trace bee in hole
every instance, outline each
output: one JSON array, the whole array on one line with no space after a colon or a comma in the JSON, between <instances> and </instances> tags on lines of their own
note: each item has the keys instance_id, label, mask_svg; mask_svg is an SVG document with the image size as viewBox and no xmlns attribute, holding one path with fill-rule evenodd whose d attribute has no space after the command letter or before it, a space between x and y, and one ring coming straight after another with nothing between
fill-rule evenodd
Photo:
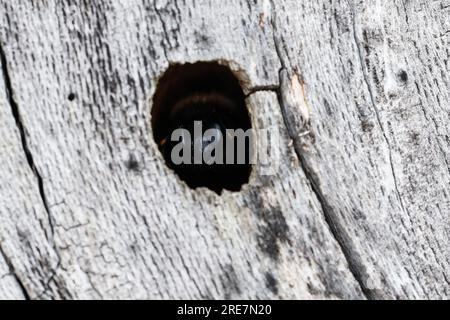
<instances>
[{"instance_id":1,"label":"bee in hole","mask_svg":"<svg viewBox=\"0 0 450 320\"><path fill-rule=\"evenodd\" d=\"M246 146L245 164L237 164L236 159L233 164L226 164L226 147L223 148L223 158L221 162L205 163L203 156L200 164L195 164L194 153L202 154L211 143L221 143L224 147L227 136L227 129L243 129L244 131L250 127L249 119L245 108L237 105L235 101L218 92L203 92L188 95L178 100L172 107L168 116L166 135L159 141L159 147L169 167L176 171L180 177L192 188L207 187L219 194L223 189L238 191L248 175L250 169L248 151ZM191 161L187 163L175 164L172 160L172 151L180 142L185 147L190 149ZM174 142L171 135L176 129L186 129L194 139L182 139ZM194 137L195 122L201 121L201 137ZM216 134L212 137L203 134L210 129L214 129L221 134ZM234 157L237 158L237 149L234 145Z\"/></svg>"}]
</instances>

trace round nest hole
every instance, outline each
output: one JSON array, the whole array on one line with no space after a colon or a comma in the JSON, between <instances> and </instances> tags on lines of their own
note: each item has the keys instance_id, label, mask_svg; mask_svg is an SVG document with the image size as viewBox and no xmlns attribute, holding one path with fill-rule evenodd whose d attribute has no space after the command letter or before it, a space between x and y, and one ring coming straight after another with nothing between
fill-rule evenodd
<instances>
[{"instance_id":1,"label":"round nest hole","mask_svg":"<svg viewBox=\"0 0 450 320\"><path fill-rule=\"evenodd\" d=\"M159 80L153 100L152 117L152 125L154 138L168 166L191 188L206 187L220 194L223 190L240 191L243 185L248 183L251 171L250 158L251 139L245 139L245 149L238 149L237 137L232 137L230 141L234 141L234 146L231 150L226 144L230 135L230 130L247 132L251 127L251 122L245 101L245 96L238 79L228 67L215 62L198 62L191 64L181 64L171 65ZM205 155L214 156L214 162ZM174 157L183 158L182 163ZM222 148L211 148L220 144ZM215 131L213 135L207 134Z\"/></svg>"}]
</instances>

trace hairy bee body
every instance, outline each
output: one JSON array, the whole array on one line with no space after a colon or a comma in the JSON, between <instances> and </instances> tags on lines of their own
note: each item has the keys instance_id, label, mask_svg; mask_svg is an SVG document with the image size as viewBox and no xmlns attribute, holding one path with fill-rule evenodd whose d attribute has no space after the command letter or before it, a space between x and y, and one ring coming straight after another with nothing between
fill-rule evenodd
<instances>
[{"instance_id":1,"label":"hairy bee body","mask_svg":"<svg viewBox=\"0 0 450 320\"><path fill-rule=\"evenodd\" d=\"M249 169L248 162L244 164L226 164L226 152L223 153L221 160L213 163L207 163L203 158L201 164L195 164L193 158L195 153L203 154L205 150L213 141L203 137L203 134L210 129L214 129L221 134L214 136L221 141L214 141L226 146L225 138L227 134L226 129L239 129L245 127L245 118L242 118L237 107L234 102L223 95L219 93L211 93L199 94L197 93L180 100L172 109L169 116L169 126L168 135L163 138L160 142L160 148L167 162L171 168L176 169L182 179L189 182L191 187L195 187L206 186L217 192L221 192L223 188L231 190L238 189L243 182L231 178L237 176L245 176ZM185 163L176 165L172 158L172 149L179 143L189 143L190 152L192 158L190 163ZM193 138L188 141L173 141L172 134L176 129L186 129ZM194 125L196 121L201 123L202 127L202 139L201 143L195 143L194 130ZM200 148L200 150L195 150L195 148Z\"/></svg>"},{"instance_id":2,"label":"hairy bee body","mask_svg":"<svg viewBox=\"0 0 450 320\"><path fill-rule=\"evenodd\" d=\"M216 160L222 157L228 160L234 158L230 150L237 151L229 148L223 151L215 148L218 143L223 145L230 137L227 133L227 129L241 129L245 131L251 128L251 120L246 106L245 97L240 81L232 70L221 62L212 61L170 65L160 78L153 98L152 119L153 136L168 166L191 188L206 187L220 194L222 190L239 191L244 184L248 183L251 170L250 164L241 160L246 151L240 152L240 163L227 161L211 161L212 157ZM172 158L178 149L183 150L183 159L179 161L180 157ZM214 135L210 136L210 129L214 129ZM199 135L198 122L202 123ZM171 139L181 132L178 139ZM205 160L201 155L208 155ZM193 137L184 139L185 136Z\"/></svg>"}]
</instances>

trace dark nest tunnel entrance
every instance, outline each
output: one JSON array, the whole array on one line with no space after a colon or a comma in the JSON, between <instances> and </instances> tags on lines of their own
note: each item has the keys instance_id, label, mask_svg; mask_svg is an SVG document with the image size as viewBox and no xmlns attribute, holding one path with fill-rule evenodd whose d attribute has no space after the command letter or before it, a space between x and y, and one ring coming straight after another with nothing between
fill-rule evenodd
<instances>
[{"instance_id":1,"label":"dark nest tunnel entrance","mask_svg":"<svg viewBox=\"0 0 450 320\"><path fill-rule=\"evenodd\" d=\"M220 194L223 190L240 191L243 185L248 183L251 171L250 156L249 152L253 146L250 139L245 140L245 154L242 156L242 149L237 149L239 143L235 143L234 152L227 152L226 139L230 137L229 129L246 131L251 128L251 122L245 100L245 96L238 79L228 67L215 62L198 62L191 64L181 64L171 65L160 79L153 99L152 118L152 125L154 138L168 166L191 188L206 187ZM213 141L216 145L223 143L223 154L219 148L208 154L214 156L215 162L209 159L194 157L200 153L205 154L210 151ZM206 136L208 129L214 129L217 134ZM184 160L181 164L173 155L182 156ZM201 122L201 130L198 128ZM189 132L190 137L186 137Z\"/></svg>"}]
</instances>

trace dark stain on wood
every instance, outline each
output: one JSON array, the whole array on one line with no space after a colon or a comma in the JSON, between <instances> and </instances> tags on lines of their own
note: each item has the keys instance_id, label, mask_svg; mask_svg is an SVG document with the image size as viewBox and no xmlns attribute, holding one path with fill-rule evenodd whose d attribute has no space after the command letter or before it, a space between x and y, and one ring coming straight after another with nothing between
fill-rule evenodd
<instances>
[{"instance_id":1,"label":"dark stain on wood","mask_svg":"<svg viewBox=\"0 0 450 320\"><path fill-rule=\"evenodd\" d=\"M266 287L275 295L277 295L279 291L278 286L278 281L271 272L267 272L265 273Z\"/></svg>"},{"instance_id":2,"label":"dark stain on wood","mask_svg":"<svg viewBox=\"0 0 450 320\"><path fill-rule=\"evenodd\" d=\"M130 155L126 162L125 163L126 168L130 170L131 171L140 171L140 164L139 162L134 155Z\"/></svg>"},{"instance_id":3,"label":"dark stain on wood","mask_svg":"<svg viewBox=\"0 0 450 320\"><path fill-rule=\"evenodd\" d=\"M222 286L224 290L224 297L226 300L231 299L233 295L238 294L238 296L241 292L241 291L238 278L234 268L231 264L229 264L224 267L223 272L220 278L221 280Z\"/></svg>"},{"instance_id":4,"label":"dark stain on wood","mask_svg":"<svg viewBox=\"0 0 450 320\"><path fill-rule=\"evenodd\" d=\"M400 70L397 75L397 79L403 84L407 83L408 79L408 75L406 71L402 70Z\"/></svg>"},{"instance_id":5,"label":"dark stain on wood","mask_svg":"<svg viewBox=\"0 0 450 320\"><path fill-rule=\"evenodd\" d=\"M274 261L278 261L280 252L280 244L290 244L291 241L289 237L289 227L283 214L283 213L279 207L271 204L266 204L264 199L261 196L258 191L253 191L253 203L250 205L260 220L257 237L257 242L259 249Z\"/></svg>"}]
</instances>

